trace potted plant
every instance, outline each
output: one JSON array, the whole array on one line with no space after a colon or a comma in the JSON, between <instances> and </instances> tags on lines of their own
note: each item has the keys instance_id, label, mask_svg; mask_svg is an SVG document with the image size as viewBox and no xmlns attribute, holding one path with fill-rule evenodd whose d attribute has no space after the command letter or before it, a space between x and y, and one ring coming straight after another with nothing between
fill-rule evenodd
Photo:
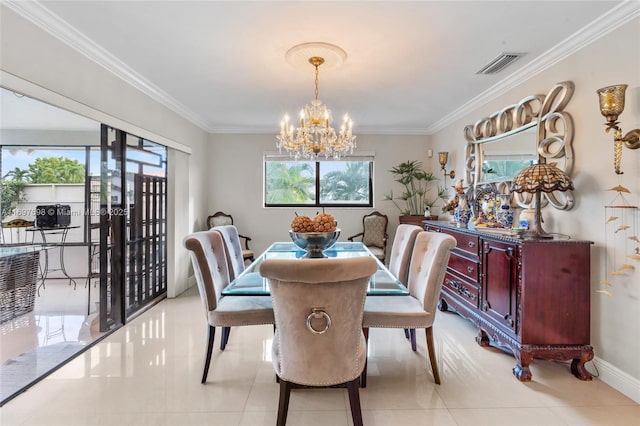
<instances>
[{"instance_id":1,"label":"potted plant","mask_svg":"<svg viewBox=\"0 0 640 426\"><path fill-rule=\"evenodd\" d=\"M400 223L408 223L423 226L422 221L426 219L431 220L437 220L438 215L431 215L425 216L425 212L428 208L430 212L438 200L444 200L446 197L446 192L444 188L439 187L434 195L431 191L431 186L433 182L438 180L433 174L422 169L422 163L415 160L404 162L388 171L394 176L394 180L403 185L404 189L402 194L398 197L394 197L392 189L385 196L385 200L392 201L401 213L400 218Z\"/></svg>"}]
</instances>

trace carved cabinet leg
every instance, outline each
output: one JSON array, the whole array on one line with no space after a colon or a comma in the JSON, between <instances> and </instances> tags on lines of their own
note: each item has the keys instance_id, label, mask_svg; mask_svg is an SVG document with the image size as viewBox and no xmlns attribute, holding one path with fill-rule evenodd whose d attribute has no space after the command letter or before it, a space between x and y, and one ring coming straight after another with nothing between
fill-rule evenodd
<instances>
[{"instance_id":1,"label":"carved cabinet leg","mask_svg":"<svg viewBox=\"0 0 640 426\"><path fill-rule=\"evenodd\" d=\"M439 303L438 308L441 312L445 312L448 310L448 306L447 302L443 299L441 298Z\"/></svg>"},{"instance_id":2,"label":"carved cabinet leg","mask_svg":"<svg viewBox=\"0 0 640 426\"><path fill-rule=\"evenodd\" d=\"M585 367L585 363L592 360L594 356L593 349L591 346L585 346L582 350L579 358L573 358L571 365L571 371L578 379L587 381L592 380L593 376Z\"/></svg>"},{"instance_id":3,"label":"carved cabinet leg","mask_svg":"<svg viewBox=\"0 0 640 426\"><path fill-rule=\"evenodd\" d=\"M513 373L519 381L526 382L531 381L532 375L529 366L533 358L533 352L525 350L521 350L514 353L517 361L513 369Z\"/></svg>"},{"instance_id":4,"label":"carved cabinet leg","mask_svg":"<svg viewBox=\"0 0 640 426\"><path fill-rule=\"evenodd\" d=\"M490 340L487 334L483 330L479 330L479 332L475 339L476 341L480 346L487 347L490 345Z\"/></svg>"}]
</instances>

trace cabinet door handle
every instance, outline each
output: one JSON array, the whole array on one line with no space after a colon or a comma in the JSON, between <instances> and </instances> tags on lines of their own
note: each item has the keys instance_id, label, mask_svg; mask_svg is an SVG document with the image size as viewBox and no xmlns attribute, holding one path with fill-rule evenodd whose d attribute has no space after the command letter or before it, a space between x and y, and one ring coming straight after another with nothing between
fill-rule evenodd
<instances>
[{"instance_id":1,"label":"cabinet door handle","mask_svg":"<svg viewBox=\"0 0 640 426\"><path fill-rule=\"evenodd\" d=\"M468 245L470 248L474 248L476 244L474 243L476 242L470 241L469 240Z\"/></svg>"},{"instance_id":2,"label":"cabinet door handle","mask_svg":"<svg viewBox=\"0 0 640 426\"><path fill-rule=\"evenodd\" d=\"M470 266L468 266L467 269L469 274L473 273L474 272L474 268Z\"/></svg>"}]
</instances>

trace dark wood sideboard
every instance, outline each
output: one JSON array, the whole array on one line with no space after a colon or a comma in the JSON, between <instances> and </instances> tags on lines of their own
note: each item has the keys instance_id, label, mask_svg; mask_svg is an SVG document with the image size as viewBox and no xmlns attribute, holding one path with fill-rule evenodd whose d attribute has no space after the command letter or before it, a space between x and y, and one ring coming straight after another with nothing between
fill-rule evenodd
<instances>
[{"instance_id":1,"label":"dark wood sideboard","mask_svg":"<svg viewBox=\"0 0 640 426\"><path fill-rule=\"evenodd\" d=\"M450 234L457 239L457 247L452 251L441 294L440 311L452 310L473 322L480 329L476 341L483 346L493 344L511 351L517 360L512 372L520 381L531 381L532 375L529 366L534 358L571 362L571 372L581 380L591 380L592 376L583 365L594 358L593 349L590 345L590 242L574 240L533 240L458 228L445 222L424 221L425 230Z\"/></svg>"}]
</instances>

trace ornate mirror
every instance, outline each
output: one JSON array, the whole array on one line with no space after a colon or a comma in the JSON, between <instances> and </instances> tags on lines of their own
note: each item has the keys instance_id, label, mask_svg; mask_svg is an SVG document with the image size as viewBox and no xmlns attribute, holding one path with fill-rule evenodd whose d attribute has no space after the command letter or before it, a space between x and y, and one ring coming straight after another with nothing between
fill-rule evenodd
<instances>
[{"instance_id":1,"label":"ornate mirror","mask_svg":"<svg viewBox=\"0 0 640 426\"><path fill-rule=\"evenodd\" d=\"M574 92L574 84L568 80L554 85L547 95L535 95L526 97L517 103L508 106L464 128L464 136L467 142L466 153L465 176L469 186L468 197L472 207L476 206L480 196L490 193L501 194L510 194L510 189L513 178L519 171L534 163L553 163L571 177L573 162L572 142L573 136L573 124L571 116L563 110ZM574 200L572 190L561 193L544 193L542 206L549 204L558 209L567 210L573 208ZM532 195L512 193L510 202L524 208L529 207L532 202ZM477 207L474 212L477 216Z\"/></svg>"}]
</instances>

